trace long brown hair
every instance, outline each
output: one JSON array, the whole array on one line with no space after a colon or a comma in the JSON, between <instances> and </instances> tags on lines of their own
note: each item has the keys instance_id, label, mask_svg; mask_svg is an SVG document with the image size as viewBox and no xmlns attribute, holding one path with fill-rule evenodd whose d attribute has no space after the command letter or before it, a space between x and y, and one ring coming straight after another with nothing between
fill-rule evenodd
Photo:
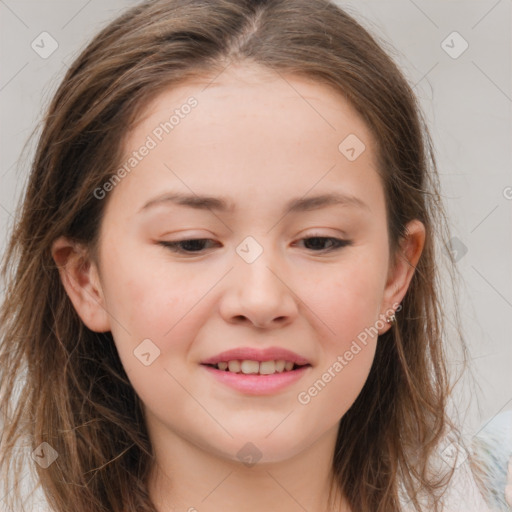
<instances>
[{"instance_id":1,"label":"long brown hair","mask_svg":"<svg viewBox=\"0 0 512 512\"><path fill-rule=\"evenodd\" d=\"M323 0L151 0L131 8L99 33L69 68L48 109L33 162L29 181L3 262L2 275L6 284L1 316L0 378L1 410L5 424L1 440L4 499L10 510L22 510L19 488L23 458L46 441L60 456L46 469L29 459L53 512L156 512L146 488L153 457L140 402L124 371L110 333L94 333L81 322L62 285L51 251L52 242L62 235L87 245L94 256L105 203L93 194L118 170L124 137L150 100L164 90L193 77L215 77L233 61L255 62L285 76L297 74L334 87L356 108L377 140L380 174L385 193L391 256L395 258L408 221L418 218L426 228L426 242L396 323L380 337L370 374L358 398L341 420L333 462L333 478L355 512L395 512L403 500L416 510L438 511L438 497L450 479L451 472L436 472L433 463L436 450L451 424L445 409L453 386L446 369L444 303L441 298L441 265L445 264L452 282L446 289L456 289L456 269L451 252L443 249L449 238L449 228L443 208L431 140L413 91L391 58L362 26L334 3ZM465 358L465 347L456 306L454 323Z\"/></svg>"}]
</instances>

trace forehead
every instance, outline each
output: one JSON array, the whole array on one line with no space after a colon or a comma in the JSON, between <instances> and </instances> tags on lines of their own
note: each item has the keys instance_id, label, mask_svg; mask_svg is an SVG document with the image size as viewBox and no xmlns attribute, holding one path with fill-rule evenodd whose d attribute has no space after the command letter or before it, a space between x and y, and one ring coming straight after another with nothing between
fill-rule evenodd
<instances>
[{"instance_id":1,"label":"forehead","mask_svg":"<svg viewBox=\"0 0 512 512\"><path fill-rule=\"evenodd\" d=\"M329 86L304 77L285 75L254 66L232 66L219 75L185 82L164 91L150 102L125 140L125 160L151 138L154 146L118 188L123 188L140 197L137 201L139 208L148 195L172 191L226 196L231 191L246 194L247 200L296 197L306 194L311 189L320 194L335 185L340 185L348 195L366 195L368 204L380 200L367 194L378 184L375 143L367 126L342 93ZM355 149L357 158L348 158L347 149Z\"/></svg>"},{"instance_id":2,"label":"forehead","mask_svg":"<svg viewBox=\"0 0 512 512\"><path fill-rule=\"evenodd\" d=\"M216 128L208 133L211 142L237 127L244 129L243 133L253 133L258 135L256 142L267 134L274 137L277 133L282 142L286 141L288 134L297 138L298 132L302 132L301 144L308 138L318 145L318 139L330 132L331 137L325 141L336 143L343 134L353 133L364 139L367 146L373 144L367 127L358 113L346 99L343 93L330 85L316 81L309 77L285 74L253 64L242 63L230 65L220 73L189 80L170 87L158 95L144 108L138 121L129 134L128 140L150 133L160 124L165 124L175 115L170 130L175 137L185 130L187 124L193 124L196 130L201 125ZM197 103L197 107L190 109L186 103L192 96ZM202 134L197 131L194 138ZM246 146L252 141L247 138Z\"/></svg>"}]
</instances>

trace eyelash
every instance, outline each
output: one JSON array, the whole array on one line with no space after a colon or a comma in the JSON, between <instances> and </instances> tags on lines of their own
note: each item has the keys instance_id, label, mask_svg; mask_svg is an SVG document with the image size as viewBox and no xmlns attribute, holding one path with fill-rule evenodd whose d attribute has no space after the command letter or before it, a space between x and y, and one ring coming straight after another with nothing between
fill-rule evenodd
<instances>
[{"instance_id":1,"label":"eyelash","mask_svg":"<svg viewBox=\"0 0 512 512\"><path fill-rule=\"evenodd\" d=\"M212 239L201 238L196 239L189 239L171 242L169 241L162 241L158 243L174 252L184 254L199 254L204 251L188 251L183 249L181 245L191 242L199 242L208 241ZM334 241L334 245L330 248L312 252L326 253L335 251L347 246L353 245L351 240L346 240L333 237L312 236L301 239L302 240L329 240Z\"/></svg>"}]
</instances>

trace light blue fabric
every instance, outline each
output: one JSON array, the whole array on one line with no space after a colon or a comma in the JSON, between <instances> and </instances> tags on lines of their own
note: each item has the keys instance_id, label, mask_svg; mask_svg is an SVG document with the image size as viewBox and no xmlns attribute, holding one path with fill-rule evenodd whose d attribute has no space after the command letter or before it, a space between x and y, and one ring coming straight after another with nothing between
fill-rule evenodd
<instances>
[{"instance_id":1,"label":"light blue fabric","mask_svg":"<svg viewBox=\"0 0 512 512\"><path fill-rule=\"evenodd\" d=\"M471 449L475 464L473 469L476 480L479 480L482 484L481 492L491 512L509 512L512 508L507 505L505 498L505 488L507 484L507 471L509 459L512 455L512 411L504 411L485 423L482 427L473 437L471 443Z\"/></svg>"}]
</instances>

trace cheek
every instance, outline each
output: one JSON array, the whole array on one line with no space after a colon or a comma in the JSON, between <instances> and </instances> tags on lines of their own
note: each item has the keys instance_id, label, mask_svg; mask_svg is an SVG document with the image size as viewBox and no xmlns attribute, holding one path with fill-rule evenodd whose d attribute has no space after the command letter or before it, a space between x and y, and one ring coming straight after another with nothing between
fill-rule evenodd
<instances>
[{"instance_id":1,"label":"cheek","mask_svg":"<svg viewBox=\"0 0 512 512\"><path fill-rule=\"evenodd\" d=\"M110 246L105 249L105 267L106 297L108 310L118 322L114 321L112 327L119 331L119 324L125 326L133 338L159 336L171 328L175 316L184 309L191 293L190 289L186 288L187 278L179 268L174 268L166 262L164 258L156 259L134 243L121 246Z\"/></svg>"},{"instance_id":2,"label":"cheek","mask_svg":"<svg viewBox=\"0 0 512 512\"><path fill-rule=\"evenodd\" d=\"M306 412L305 421L311 423L310 429L316 428L317 418L322 418L322 423L333 425L337 423L351 407L359 395L365 384L373 361L375 350L375 342L370 342L365 345L360 343L354 345L347 351L341 351L325 365L310 383L299 392L297 399L299 406ZM350 353L350 361L346 356Z\"/></svg>"},{"instance_id":3,"label":"cheek","mask_svg":"<svg viewBox=\"0 0 512 512\"><path fill-rule=\"evenodd\" d=\"M152 349L160 358L165 352L164 341L172 338L177 330L174 325L181 326L180 318L184 317L190 297L190 291L184 294L183 276L177 276L159 266L147 264L140 258L136 257L136 252L123 251L123 257L116 257L116 251L112 248L109 259L105 265L104 290L107 308L110 318L111 331L119 354L127 373L140 370L141 363L134 353L144 340L150 340L157 347ZM121 250L117 256L121 256Z\"/></svg>"},{"instance_id":4,"label":"cheek","mask_svg":"<svg viewBox=\"0 0 512 512\"><path fill-rule=\"evenodd\" d=\"M110 276L110 296L114 320L111 323L113 338L124 369L130 381L143 403L152 404L157 408L168 401L170 396L181 397L184 393L178 382L185 382L188 368L184 363L190 341L195 338L197 327L197 312L193 307L200 295L189 288L184 294L185 284L184 277L179 278L169 273L165 274L153 268L138 268L136 274L121 264ZM182 403L176 397L172 402L185 409L186 402ZM130 279L121 279L129 274ZM177 366L176 361L182 362Z\"/></svg>"},{"instance_id":5,"label":"cheek","mask_svg":"<svg viewBox=\"0 0 512 512\"><path fill-rule=\"evenodd\" d=\"M111 330L122 363L134 386L143 398L148 391L150 400L156 389L161 388L164 382L168 393L172 389L178 397L181 389L165 370L170 371L180 382L185 380L186 374L195 363L190 358L190 346L198 336L198 332L212 311L211 297L208 293L212 286L211 274L206 273L204 278L198 277L197 271L184 269L183 266L170 264L165 258L154 259L150 265L147 258L137 256L134 249L131 257L112 259L108 275L107 285L109 313L112 313ZM151 364L147 367L136 357L149 351Z\"/></svg>"},{"instance_id":6,"label":"cheek","mask_svg":"<svg viewBox=\"0 0 512 512\"><path fill-rule=\"evenodd\" d=\"M311 419L311 428L315 428L313 418L321 416L325 422L333 424L340 420L354 402L364 386L373 362L378 337L376 312L379 304L379 296L371 277L353 272L346 274L341 272L336 279L331 278L323 293L318 293L310 299L314 305L312 309L321 320L317 324L322 331L318 339L321 347L321 355L318 367L310 382L305 383L297 397L298 402L308 413L306 417Z\"/></svg>"},{"instance_id":7,"label":"cheek","mask_svg":"<svg viewBox=\"0 0 512 512\"><path fill-rule=\"evenodd\" d=\"M384 277L380 265L371 264L369 257L366 261L361 258L356 263L345 262L327 272L322 276L316 276L315 284L302 292L303 296L307 298L306 303L325 326L325 332L329 340L340 350L366 328L373 326L378 318L382 297Z\"/></svg>"},{"instance_id":8,"label":"cheek","mask_svg":"<svg viewBox=\"0 0 512 512\"><path fill-rule=\"evenodd\" d=\"M317 319L316 324L321 331L319 339L322 355L318 370L309 386L303 389L297 400L301 405L310 408L311 413L316 410L321 414L327 414L330 421L338 421L354 402L366 382L374 357L378 335L378 329L382 327L379 313L382 296L382 285L384 277L384 267L378 258L373 257L373 252L368 251L366 256L351 260L349 258L317 280L315 286L310 286L307 303ZM332 409L325 406L332 403Z\"/></svg>"}]
</instances>

